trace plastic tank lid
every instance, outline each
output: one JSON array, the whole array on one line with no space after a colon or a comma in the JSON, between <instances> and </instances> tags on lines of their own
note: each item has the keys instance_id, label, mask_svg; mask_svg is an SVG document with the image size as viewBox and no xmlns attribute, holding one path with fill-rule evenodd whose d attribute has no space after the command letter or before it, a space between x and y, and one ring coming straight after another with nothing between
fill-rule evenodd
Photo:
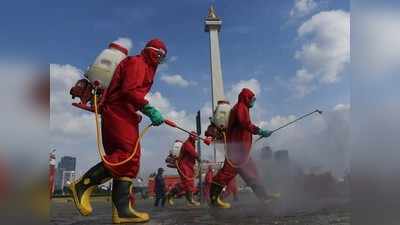
<instances>
[{"instance_id":1,"label":"plastic tank lid","mask_svg":"<svg viewBox=\"0 0 400 225\"><path fill-rule=\"evenodd\" d=\"M126 55L128 55L128 49L127 49L124 47L118 44L114 43L110 43L108 47L111 48L117 49L118 50Z\"/></svg>"},{"instance_id":2,"label":"plastic tank lid","mask_svg":"<svg viewBox=\"0 0 400 225\"><path fill-rule=\"evenodd\" d=\"M230 104L230 102L226 100L220 100L216 103L219 104Z\"/></svg>"}]
</instances>

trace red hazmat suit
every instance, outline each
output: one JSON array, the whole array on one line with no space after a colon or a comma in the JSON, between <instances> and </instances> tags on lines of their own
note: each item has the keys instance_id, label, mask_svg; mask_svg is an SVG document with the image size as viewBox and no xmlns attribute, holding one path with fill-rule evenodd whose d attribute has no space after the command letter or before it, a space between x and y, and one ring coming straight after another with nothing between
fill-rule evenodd
<instances>
[{"instance_id":1,"label":"red hazmat suit","mask_svg":"<svg viewBox=\"0 0 400 225\"><path fill-rule=\"evenodd\" d=\"M229 197L230 194L232 194L234 199L235 198L237 197L238 188L237 187L236 180L234 177L228 184L224 193L223 192L223 197L225 198Z\"/></svg>"},{"instance_id":2,"label":"red hazmat suit","mask_svg":"<svg viewBox=\"0 0 400 225\"><path fill-rule=\"evenodd\" d=\"M250 104L254 94L251 90L244 88L239 95L237 104L231 109L227 129L227 155L223 167L221 168L213 179L212 181L225 187L238 173L248 185L259 184L260 182L255 163L251 160L250 153L252 141L252 135L258 134L260 129L251 122L249 111Z\"/></svg>"},{"instance_id":3,"label":"red hazmat suit","mask_svg":"<svg viewBox=\"0 0 400 225\"><path fill-rule=\"evenodd\" d=\"M120 62L115 71L112 80L103 97L101 104L102 128L101 126L103 145L106 152L106 160L114 163L123 161L130 156L133 151L139 135L139 124L141 120L141 116L136 112L144 107L148 102L145 97L152 87L158 63L157 54L153 49L146 48L138 55L134 56L130 56ZM139 145L137 150L132 159L128 162L119 166L114 167L104 164L111 172L114 177L126 177L135 178L139 170L141 150ZM146 47L162 48L166 52L166 47L163 42L157 39L154 39L147 43Z\"/></svg>"},{"instance_id":4,"label":"red hazmat suit","mask_svg":"<svg viewBox=\"0 0 400 225\"><path fill-rule=\"evenodd\" d=\"M181 179L181 183L179 184L179 188L183 189L186 192L191 192L191 193L195 192L194 181L195 173L194 168L197 158L198 160L198 155L195 148L195 143L196 139L194 136L190 135L188 139L184 142L181 148L179 158L178 156L177 169Z\"/></svg>"},{"instance_id":5,"label":"red hazmat suit","mask_svg":"<svg viewBox=\"0 0 400 225\"><path fill-rule=\"evenodd\" d=\"M204 186L204 191L203 189L204 194L203 196L208 199L209 198L210 190L211 185L213 177L213 172L211 168L212 167L209 167L205 177Z\"/></svg>"}]
</instances>

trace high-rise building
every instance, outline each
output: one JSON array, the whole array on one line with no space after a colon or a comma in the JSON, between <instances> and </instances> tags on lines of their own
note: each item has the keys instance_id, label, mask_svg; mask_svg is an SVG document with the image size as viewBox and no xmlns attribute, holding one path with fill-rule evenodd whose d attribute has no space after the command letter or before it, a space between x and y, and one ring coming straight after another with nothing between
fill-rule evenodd
<instances>
[{"instance_id":1,"label":"high-rise building","mask_svg":"<svg viewBox=\"0 0 400 225\"><path fill-rule=\"evenodd\" d=\"M73 181L75 177L76 171L76 158L74 157L69 156L66 156L62 157L58 164L57 169L56 189L59 190L63 191L68 182Z\"/></svg>"},{"instance_id":2,"label":"high-rise building","mask_svg":"<svg viewBox=\"0 0 400 225\"><path fill-rule=\"evenodd\" d=\"M284 162L288 162L289 160L289 154L288 150L279 150L275 152L274 155L274 159L277 161Z\"/></svg>"},{"instance_id":3,"label":"high-rise building","mask_svg":"<svg viewBox=\"0 0 400 225\"><path fill-rule=\"evenodd\" d=\"M62 168L67 171L75 171L76 167L76 159L75 157L67 156L63 156L60 161L58 165L58 168Z\"/></svg>"},{"instance_id":4,"label":"high-rise building","mask_svg":"<svg viewBox=\"0 0 400 225\"><path fill-rule=\"evenodd\" d=\"M273 155L273 154L272 150L270 146L265 146L261 148L260 151L260 158L263 160L267 160L272 159Z\"/></svg>"}]
</instances>

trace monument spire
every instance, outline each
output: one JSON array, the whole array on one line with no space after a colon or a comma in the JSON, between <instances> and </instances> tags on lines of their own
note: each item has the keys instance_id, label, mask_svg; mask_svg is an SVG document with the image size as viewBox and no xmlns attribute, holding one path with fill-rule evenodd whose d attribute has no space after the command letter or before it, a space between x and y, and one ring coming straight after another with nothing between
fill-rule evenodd
<instances>
[{"instance_id":1,"label":"monument spire","mask_svg":"<svg viewBox=\"0 0 400 225\"><path fill-rule=\"evenodd\" d=\"M222 22L218 16L216 15L216 11L214 5L211 5L208 11L208 15L205 19L205 32L209 32L210 42L210 62L211 66L212 98L212 106L214 111L219 101L223 101L225 100L223 83L221 65L220 55L219 38L219 34L221 27Z\"/></svg>"},{"instance_id":2,"label":"monument spire","mask_svg":"<svg viewBox=\"0 0 400 225\"><path fill-rule=\"evenodd\" d=\"M207 19L210 20L219 20L218 15L217 17L215 9L214 4L211 4L210 8L209 9Z\"/></svg>"}]
</instances>

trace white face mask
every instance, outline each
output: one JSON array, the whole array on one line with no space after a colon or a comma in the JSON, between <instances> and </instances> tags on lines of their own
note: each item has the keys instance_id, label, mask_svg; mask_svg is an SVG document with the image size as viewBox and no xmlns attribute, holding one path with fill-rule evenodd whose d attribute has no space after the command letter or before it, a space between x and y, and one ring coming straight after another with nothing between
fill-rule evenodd
<instances>
[{"instance_id":1,"label":"white face mask","mask_svg":"<svg viewBox=\"0 0 400 225\"><path fill-rule=\"evenodd\" d=\"M250 102L250 107L251 109L254 105L256 100L256 97L252 97L252 98Z\"/></svg>"}]
</instances>

